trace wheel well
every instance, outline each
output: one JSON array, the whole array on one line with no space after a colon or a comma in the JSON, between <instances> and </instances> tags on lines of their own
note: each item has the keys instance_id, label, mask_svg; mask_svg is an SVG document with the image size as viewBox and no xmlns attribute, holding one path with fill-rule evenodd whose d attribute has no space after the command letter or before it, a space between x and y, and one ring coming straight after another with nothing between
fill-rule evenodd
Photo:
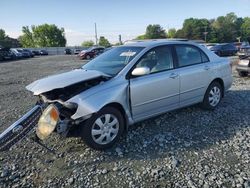
<instances>
[{"instance_id":1,"label":"wheel well","mask_svg":"<svg viewBox=\"0 0 250 188\"><path fill-rule=\"evenodd\" d=\"M210 83L217 82L221 85L222 89L222 97L224 97L224 83L222 79L221 78L217 78L215 79Z\"/></svg>"},{"instance_id":2,"label":"wheel well","mask_svg":"<svg viewBox=\"0 0 250 188\"><path fill-rule=\"evenodd\" d=\"M122 105L118 103L117 103L113 102L115 103L110 103L104 106L104 107L108 107L107 106L115 108L120 111L123 117L125 124L125 130L129 129L128 128L128 119L125 111Z\"/></svg>"}]
</instances>

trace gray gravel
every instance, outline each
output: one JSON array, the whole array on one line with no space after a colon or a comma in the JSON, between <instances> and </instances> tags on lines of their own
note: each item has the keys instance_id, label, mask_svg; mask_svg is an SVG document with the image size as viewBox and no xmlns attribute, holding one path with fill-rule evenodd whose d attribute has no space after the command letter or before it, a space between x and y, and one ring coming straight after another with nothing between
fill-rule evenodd
<instances>
[{"instance_id":1,"label":"gray gravel","mask_svg":"<svg viewBox=\"0 0 250 188\"><path fill-rule=\"evenodd\" d=\"M105 152L95 151L87 147L80 139L74 138L65 139L55 135L45 142L49 147L56 150L57 155L52 154L28 140L23 141L9 151L0 153L0 187L205 187L240 187L245 188L250 187L250 78L239 78L234 70L234 82L232 87L216 110L212 112L200 109L198 105L174 111L139 123L130 128L128 132L115 147ZM0 132L32 107L36 99L30 93L25 90L25 85L41 77L79 67L84 62L78 60L73 56L49 56L0 64Z\"/></svg>"}]
</instances>

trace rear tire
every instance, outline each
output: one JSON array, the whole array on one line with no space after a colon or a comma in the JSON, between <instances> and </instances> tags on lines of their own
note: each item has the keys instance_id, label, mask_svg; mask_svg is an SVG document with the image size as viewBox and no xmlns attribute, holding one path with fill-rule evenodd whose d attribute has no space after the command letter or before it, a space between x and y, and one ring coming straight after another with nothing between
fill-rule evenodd
<instances>
[{"instance_id":1,"label":"rear tire","mask_svg":"<svg viewBox=\"0 0 250 188\"><path fill-rule=\"evenodd\" d=\"M239 76L242 77L247 77L248 76L248 72L243 72L242 71L238 72Z\"/></svg>"},{"instance_id":2,"label":"rear tire","mask_svg":"<svg viewBox=\"0 0 250 188\"><path fill-rule=\"evenodd\" d=\"M222 96L222 88L221 84L215 81L216 82L212 82L209 86L205 94L202 104L202 108L206 109L207 110L214 110L219 104L221 100Z\"/></svg>"},{"instance_id":3,"label":"rear tire","mask_svg":"<svg viewBox=\"0 0 250 188\"><path fill-rule=\"evenodd\" d=\"M122 134L124 130L125 124L124 119L120 111L115 108L111 107L105 107L102 109L81 125L81 136L84 142L90 147L97 150L102 150L107 149L111 147L118 141Z\"/></svg>"}]
</instances>

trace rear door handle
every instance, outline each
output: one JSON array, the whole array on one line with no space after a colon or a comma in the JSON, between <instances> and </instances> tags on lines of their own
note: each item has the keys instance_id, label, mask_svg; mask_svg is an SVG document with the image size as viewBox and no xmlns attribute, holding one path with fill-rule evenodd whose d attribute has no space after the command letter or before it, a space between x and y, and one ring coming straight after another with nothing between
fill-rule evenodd
<instances>
[{"instance_id":1,"label":"rear door handle","mask_svg":"<svg viewBox=\"0 0 250 188\"><path fill-rule=\"evenodd\" d=\"M211 68L209 66L205 66L204 68L205 70L209 70Z\"/></svg>"},{"instance_id":2,"label":"rear door handle","mask_svg":"<svg viewBox=\"0 0 250 188\"><path fill-rule=\"evenodd\" d=\"M171 73L169 77L173 79L177 78L179 75L175 73Z\"/></svg>"}]
</instances>

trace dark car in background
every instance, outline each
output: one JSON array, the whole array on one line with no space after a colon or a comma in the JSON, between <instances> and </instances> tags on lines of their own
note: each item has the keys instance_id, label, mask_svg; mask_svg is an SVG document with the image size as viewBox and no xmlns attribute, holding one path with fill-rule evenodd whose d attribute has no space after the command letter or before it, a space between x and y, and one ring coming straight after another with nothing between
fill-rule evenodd
<instances>
[{"instance_id":1,"label":"dark car in background","mask_svg":"<svg viewBox=\"0 0 250 188\"><path fill-rule=\"evenodd\" d=\"M0 61L7 60L15 59L15 58L14 54L10 51L10 48L0 48Z\"/></svg>"},{"instance_id":2,"label":"dark car in background","mask_svg":"<svg viewBox=\"0 0 250 188\"><path fill-rule=\"evenodd\" d=\"M48 52L45 50L40 50L40 55L48 55Z\"/></svg>"},{"instance_id":3,"label":"dark car in background","mask_svg":"<svg viewBox=\"0 0 250 188\"><path fill-rule=\"evenodd\" d=\"M64 54L67 55L71 55L72 53L71 49L67 48L64 50Z\"/></svg>"},{"instance_id":4,"label":"dark car in background","mask_svg":"<svg viewBox=\"0 0 250 188\"><path fill-rule=\"evenodd\" d=\"M23 49L23 51L28 53L29 55L29 57L34 57L34 55L32 51L28 49Z\"/></svg>"},{"instance_id":5,"label":"dark car in background","mask_svg":"<svg viewBox=\"0 0 250 188\"><path fill-rule=\"evenodd\" d=\"M40 54L40 52L36 50L33 50L32 52L35 56L39 56Z\"/></svg>"},{"instance_id":6,"label":"dark car in background","mask_svg":"<svg viewBox=\"0 0 250 188\"><path fill-rule=\"evenodd\" d=\"M23 53L18 52L17 49L13 48L10 49L10 50L13 54L15 57L14 59L21 59L23 57L22 54Z\"/></svg>"},{"instance_id":7,"label":"dark car in background","mask_svg":"<svg viewBox=\"0 0 250 188\"><path fill-rule=\"evenodd\" d=\"M107 47L109 48L106 48L105 47L104 52L106 52L114 48L115 47Z\"/></svg>"},{"instance_id":8,"label":"dark car in background","mask_svg":"<svg viewBox=\"0 0 250 188\"><path fill-rule=\"evenodd\" d=\"M232 56L236 54L237 53L237 49L234 45L229 43L224 43L226 44L218 44L214 46L211 48L209 49L219 56Z\"/></svg>"},{"instance_id":9,"label":"dark car in background","mask_svg":"<svg viewBox=\"0 0 250 188\"><path fill-rule=\"evenodd\" d=\"M22 57L25 58L29 58L30 57L30 53L26 51L22 50L24 49L18 48L17 51L22 54Z\"/></svg>"},{"instance_id":10,"label":"dark car in background","mask_svg":"<svg viewBox=\"0 0 250 188\"><path fill-rule=\"evenodd\" d=\"M87 59L87 60L95 57L103 53L105 49L104 47L92 47L86 50L82 50L79 54L80 55L78 55L80 59Z\"/></svg>"}]
</instances>

